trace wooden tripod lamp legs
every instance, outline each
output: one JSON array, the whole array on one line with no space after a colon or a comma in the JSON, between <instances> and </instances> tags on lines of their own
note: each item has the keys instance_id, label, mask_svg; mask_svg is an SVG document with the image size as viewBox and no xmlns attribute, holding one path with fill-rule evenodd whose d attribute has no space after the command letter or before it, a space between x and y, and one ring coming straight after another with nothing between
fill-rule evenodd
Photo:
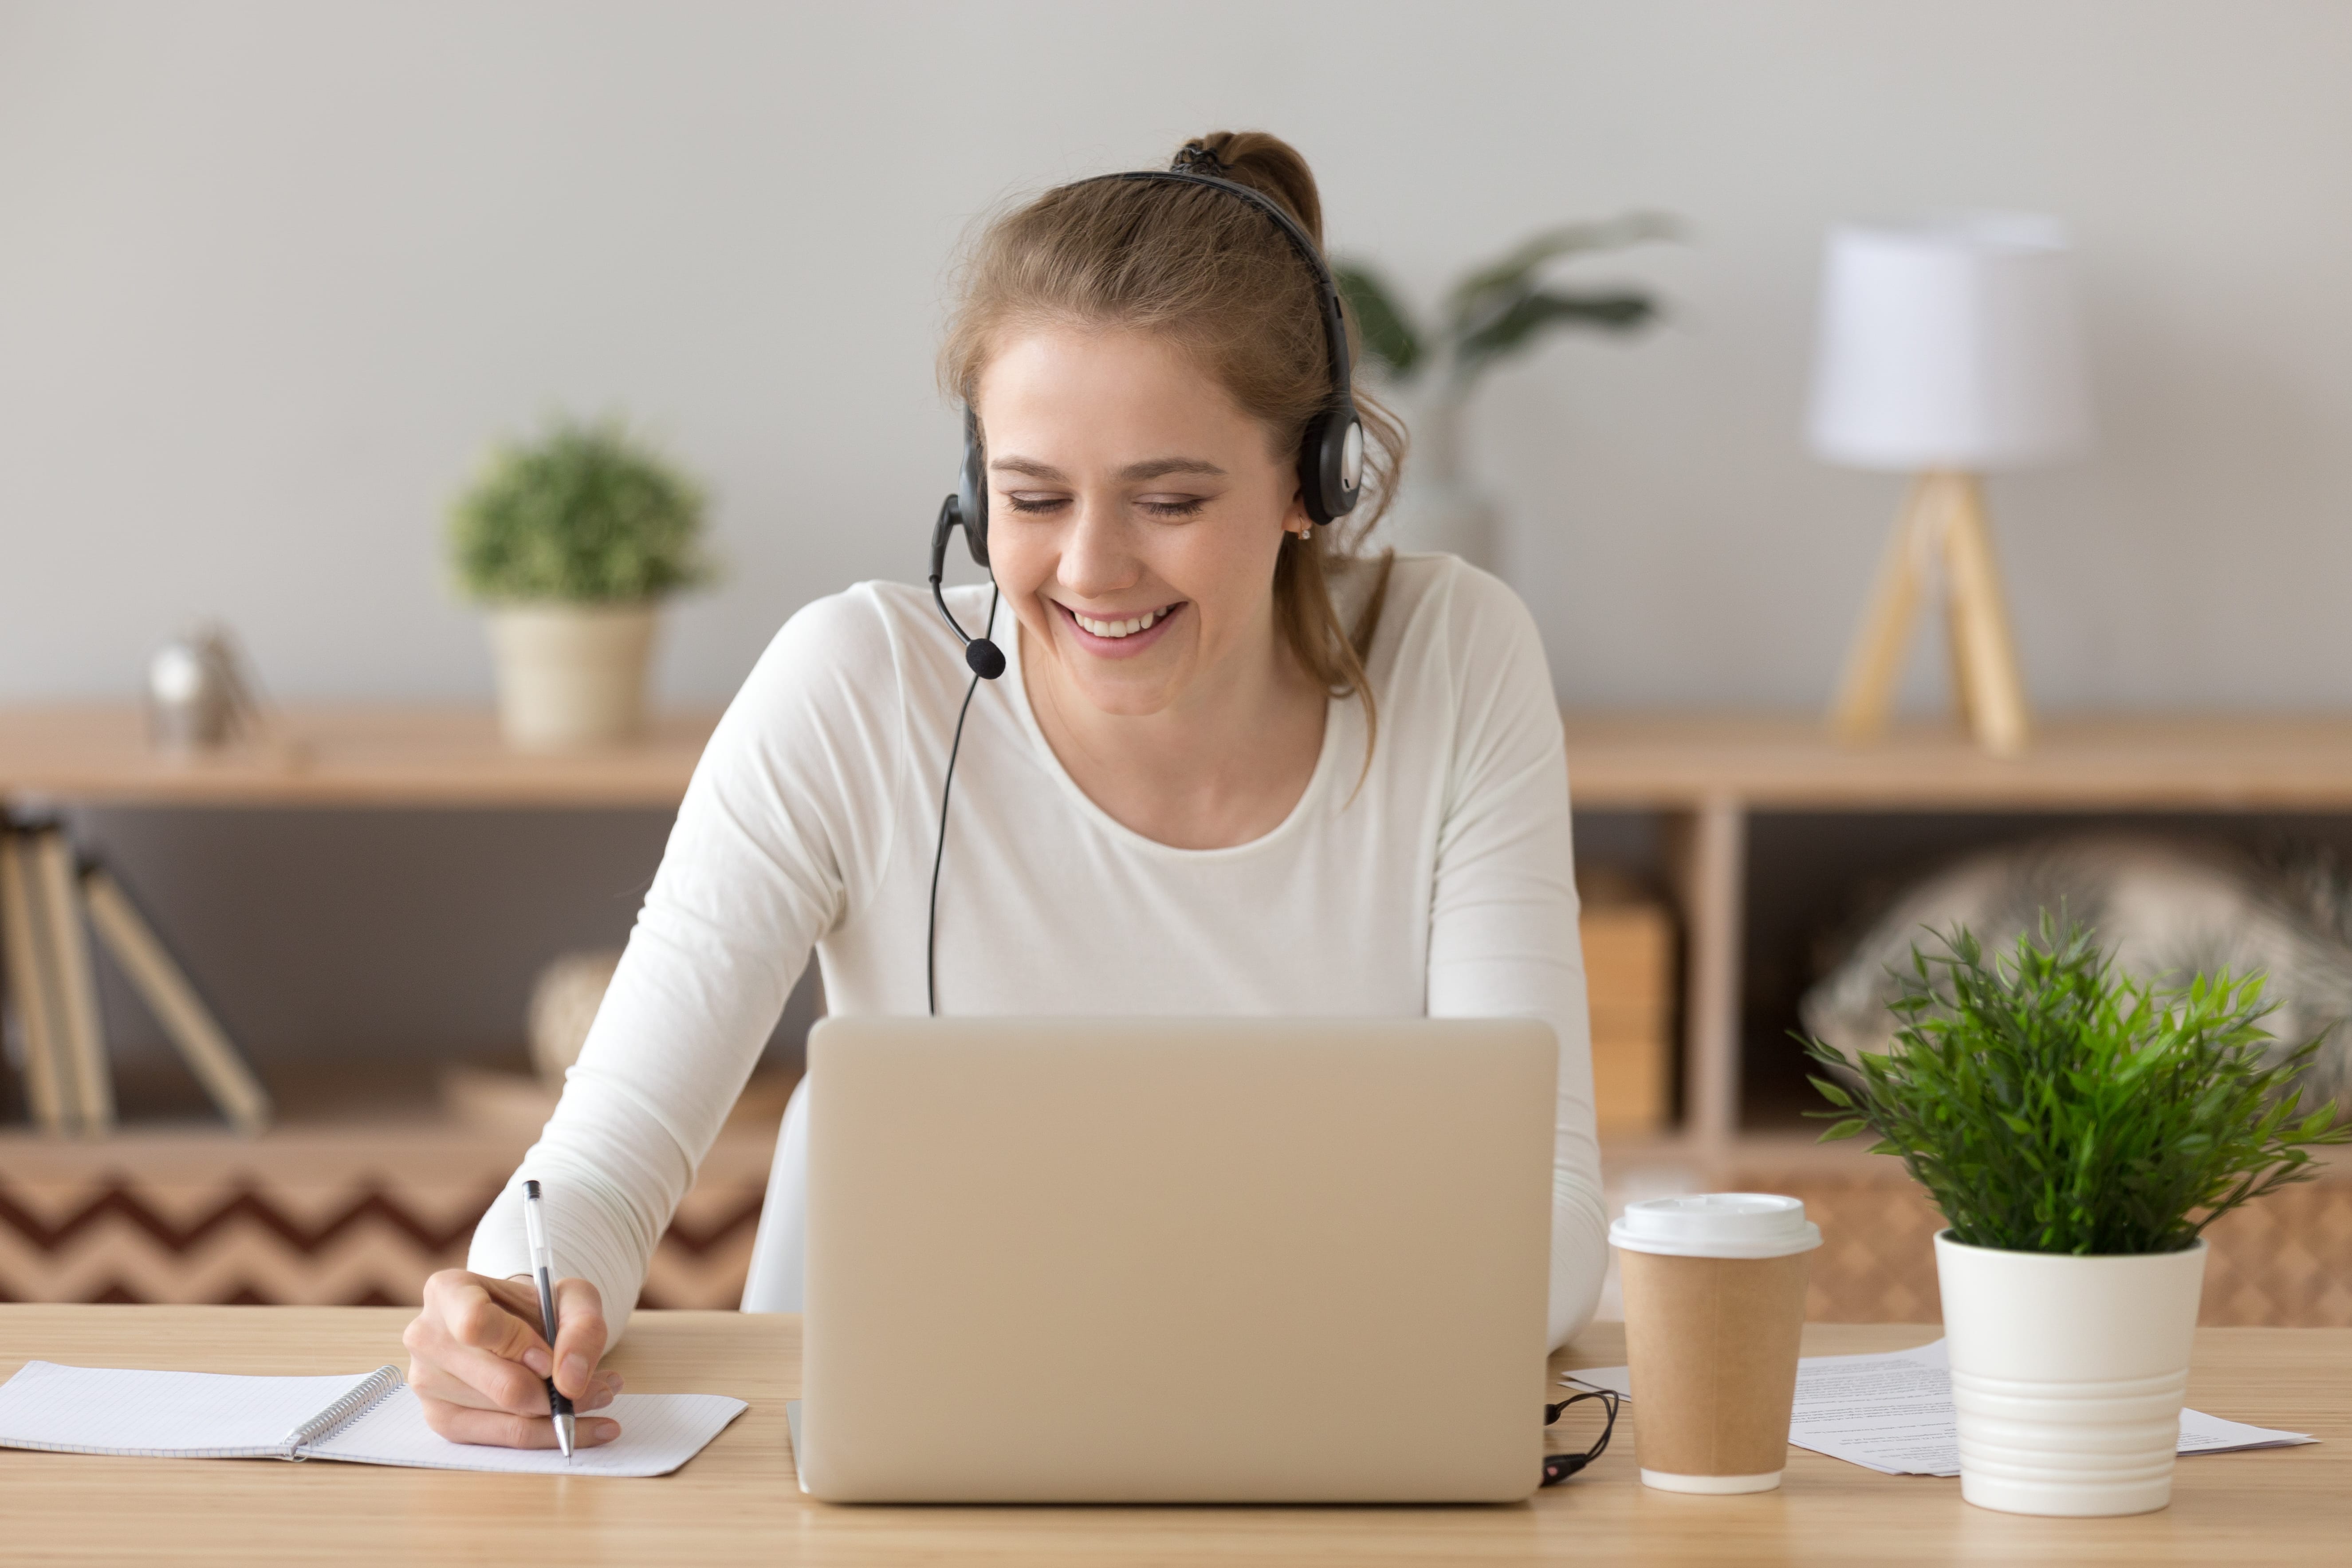
<instances>
[{"instance_id":1,"label":"wooden tripod lamp legs","mask_svg":"<svg viewBox=\"0 0 2352 1568\"><path fill-rule=\"evenodd\" d=\"M1974 475L1935 471L1918 477L1906 500L1831 713L1831 723L1841 738L1860 742L1885 731L1922 596L1932 566L1940 562L1946 588L1956 703L1981 746L1996 755L2018 755L2030 741L2031 721L1979 483Z\"/></svg>"}]
</instances>

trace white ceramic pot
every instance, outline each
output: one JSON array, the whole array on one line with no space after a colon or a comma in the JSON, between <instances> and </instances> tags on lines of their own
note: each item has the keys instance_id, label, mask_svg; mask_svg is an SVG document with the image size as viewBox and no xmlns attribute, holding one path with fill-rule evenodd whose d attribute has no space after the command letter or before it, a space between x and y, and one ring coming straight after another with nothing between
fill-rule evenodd
<instances>
[{"instance_id":1,"label":"white ceramic pot","mask_svg":"<svg viewBox=\"0 0 2352 1568\"><path fill-rule=\"evenodd\" d=\"M1382 527L1384 542L1404 551L1451 553L1486 571L1497 569L1499 519L1496 504L1466 476L1462 457L1463 391L1448 383L1415 400L1405 413L1412 447L1402 489Z\"/></svg>"},{"instance_id":2,"label":"white ceramic pot","mask_svg":"<svg viewBox=\"0 0 2352 1568\"><path fill-rule=\"evenodd\" d=\"M1958 1244L1946 1231L1935 1238L1965 1500L1987 1509L2033 1515L2104 1516L2148 1512L2168 1505L2207 1251L2204 1243L2170 1254L2077 1257L1998 1250Z\"/></svg>"},{"instance_id":3,"label":"white ceramic pot","mask_svg":"<svg viewBox=\"0 0 2352 1568\"><path fill-rule=\"evenodd\" d=\"M509 744L521 751L561 751L615 744L630 740L643 731L647 668L656 623L656 605L650 601L618 605L518 604L493 607L488 617L497 671L501 728Z\"/></svg>"},{"instance_id":4,"label":"white ceramic pot","mask_svg":"<svg viewBox=\"0 0 2352 1568\"><path fill-rule=\"evenodd\" d=\"M1416 477L1399 498L1384 528L1394 547L1403 551L1453 554L1485 571L1496 568L1498 520L1496 505L1481 492L1462 482L1425 482Z\"/></svg>"}]
</instances>

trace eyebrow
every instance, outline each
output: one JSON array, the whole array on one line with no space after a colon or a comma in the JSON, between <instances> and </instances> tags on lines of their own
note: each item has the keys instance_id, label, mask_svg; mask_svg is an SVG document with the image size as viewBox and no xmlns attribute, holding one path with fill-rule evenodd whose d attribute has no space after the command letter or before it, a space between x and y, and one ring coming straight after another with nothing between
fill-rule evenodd
<instances>
[{"instance_id":1,"label":"eyebrow","mask_svg":"<svg viewBox=\"0 0 2352 1568\"><path fill-rule=\"evenodd\" d=\"M1171 457L1132 463L1119 471L1118 478L1130 481L1147 480L1174 474L1186 474L1214 478L1225 477L1226 469L1202 458ZM1015 456L1010 456L991 461L991 470L1022 475L1048 481L1066 482L1066 475L1049 465Z\"/></svg>"}]
</instances>

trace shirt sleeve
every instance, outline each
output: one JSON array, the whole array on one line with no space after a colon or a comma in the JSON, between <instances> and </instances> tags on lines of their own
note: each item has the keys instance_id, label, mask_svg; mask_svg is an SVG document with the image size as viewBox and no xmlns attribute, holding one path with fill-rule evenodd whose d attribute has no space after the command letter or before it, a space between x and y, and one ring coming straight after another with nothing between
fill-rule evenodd
<instances>
[{"instance_id":1,"label":"shirt sleeve","mask_svg":"<svg viewBox=\"0 0 2352 1568\"><path fill-rule=\"evenodd\" d=\"M807 605L781 630L722 719L698 763L623 958L550 1122L475 1231L467 1267L496 1278L529 1272L520 1184L540 1180L557 1271L595 1284L616 1341L635 1305L654 1250L754 1066L814 944L871 890L888 855L895 788L905 754L903 689L889 634L869 595L856 590Z\"/></svg>"},{"instance_id":2,"label":"shirt sleeve","mask_svg":"<svg viewBox=\"0 0 2352 1568\"><path fill-rule=\"evenodd\" d=\"M1591 1076L1589 1018L1580 935L1564 737L1538 632L1519 599L1497 580L1465 567L1454 572L1438 635L1458 704L1444 812L1437 843L1428 972L1428 1013L1437 1016L1517 1016L1541 1019L1554 1028L1559 1050L1554 1148L1549 1331L1555 1349L1591 1321L1607 1261Z\"/></svg>"}]
</instances>

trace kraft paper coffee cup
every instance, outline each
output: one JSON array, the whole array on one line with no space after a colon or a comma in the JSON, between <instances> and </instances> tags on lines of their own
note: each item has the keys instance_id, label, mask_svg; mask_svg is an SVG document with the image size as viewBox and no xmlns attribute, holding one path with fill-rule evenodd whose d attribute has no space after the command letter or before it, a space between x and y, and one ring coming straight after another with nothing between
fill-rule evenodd
<instances>
[{"instance_id":1,"label":"kraft paper coffee cup","mask_svg":"<svg viewBox=\"0 0 2352 1568\"><path fill-rule=\"evenodd\" d=\"M1785 1465L1811 1253L1822 1242L1798 1199L1761 1194L1716 1194L1660 1199L1629 1205L1610 1233L1620 1254L1638 1457L1644 1485L1671 1491L1722 1494L1767 1490L1779 1487Z\"/></svg>"}]
</instances>

